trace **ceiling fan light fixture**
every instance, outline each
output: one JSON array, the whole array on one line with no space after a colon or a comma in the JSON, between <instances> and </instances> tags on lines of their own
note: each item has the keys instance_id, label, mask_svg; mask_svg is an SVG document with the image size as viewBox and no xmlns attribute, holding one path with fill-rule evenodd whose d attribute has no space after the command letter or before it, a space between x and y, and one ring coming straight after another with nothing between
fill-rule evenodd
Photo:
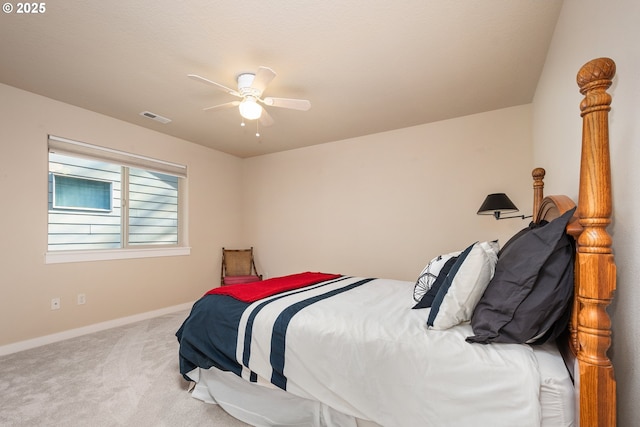
<instances>
[{"instance_id":1,"label":"ceiling fan light fixture","mask_svg":"<svg viewBox=\"0 0 640 427\"><path fill-rule=\"evenodd\" d=\"M240 103L239 108L240 113L242 117L248 120L255 120L261 117L262 111L262 107L256 102L256 98L248 96Z\"/></svg>"},{"instance_id":2,"label":"ceiling fan light fixture","mask_svg":"<svg viewBox=\"0 0 640 427\"><path fill-rule=\"evenodd\" d=\"M224 109L238 106L242 121L241 126L244 126L244 120L255 120L260 119L260 125L265 126L271 126L274 122L267 107L273 107L303 111L310 110L311 104L309 100L301 99L279 98L270 97L262 98L263 92L271 81L276 77L276 73L268 67L260 66L255 74L251 73L242 73L237 76L238 90L232 89L226 86L195 74L188 74L189 78L212 86L240 99L235 101L225 103L204 108L205 111L211 111Z\"/></svg>"}]
</instances>

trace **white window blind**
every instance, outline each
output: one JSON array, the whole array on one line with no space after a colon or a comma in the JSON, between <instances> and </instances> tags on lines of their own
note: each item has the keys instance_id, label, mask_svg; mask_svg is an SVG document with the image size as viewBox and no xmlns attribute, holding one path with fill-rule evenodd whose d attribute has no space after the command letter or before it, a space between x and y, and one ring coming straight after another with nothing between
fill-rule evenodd
<instances>
[{"instance_id":1,"label":"white window blind","mask_svg":"<svg viewBox=\"0 0 640 427\"><path fill-rule=\"evenodd\" d=\"M165 161L108 148L72 140L51 135L49 135L48 145L49 152L58 154L76 156L105 161L126 166L150 170L183 178L187 177L187 166Z\"/></svg>"}]
</instances>

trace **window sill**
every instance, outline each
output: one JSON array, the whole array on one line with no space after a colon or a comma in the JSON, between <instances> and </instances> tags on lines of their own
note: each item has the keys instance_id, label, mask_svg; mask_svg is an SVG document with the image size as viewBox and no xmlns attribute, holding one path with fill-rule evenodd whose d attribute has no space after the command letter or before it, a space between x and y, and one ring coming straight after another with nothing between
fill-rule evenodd
<instances>
[{"instance_id":1,"label":"window sill","mask_svg":"<svg viewBox=\"0 0 640 427\"><path fill-rule=\"evenodd\" d=\"M171 248L118 249L114 250L73 251L49 252L45 252L45 264L97 261L157 257L180 256L186 256L190 255L190 247L173 247Z\"/></svg>"}]
</instances>

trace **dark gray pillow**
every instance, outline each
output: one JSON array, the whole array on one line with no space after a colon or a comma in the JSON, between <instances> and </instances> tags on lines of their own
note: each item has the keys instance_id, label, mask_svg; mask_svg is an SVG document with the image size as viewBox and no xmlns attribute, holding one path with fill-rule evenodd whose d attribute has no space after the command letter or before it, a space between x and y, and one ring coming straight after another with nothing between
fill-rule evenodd
<instances>
[{"instance_id":1,"label":"dark gray pillow","mask_svg":"<svg viewBox=\"0 0 640 427\"><path fill-rule=\"evenodd\" d=\"M556 338L566 326L569 317L568 312L573 293L573 265L574 253L573 240L566 234L565 229L575 210L574 208L546 225L519 232L516 239L510 240L501 253L496 266L496 272L475 309L471 321L474 336L468 337L466 341L476 343L534 343L539 344L547 340Z\"/></svg>"},{"instance_id":2,"label":"dark gray pillow","mask_svg":"<svg viewBox=\"0 0 640 427\"><path fill-rule=\"evenodd\" d=\"M539 223L532 222L525 228L521 230L513 236L503 245L499 251L498 255L498 259L506 249L515 241L533 229L541 227L547 224L548 222L543 220Z\"/></svg>"}]
</instances>

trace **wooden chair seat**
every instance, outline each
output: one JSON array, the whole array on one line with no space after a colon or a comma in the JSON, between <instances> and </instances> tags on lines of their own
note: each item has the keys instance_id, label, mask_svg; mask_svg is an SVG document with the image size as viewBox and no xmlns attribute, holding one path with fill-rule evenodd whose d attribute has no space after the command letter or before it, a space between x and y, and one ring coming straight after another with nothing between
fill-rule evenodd
<instances>
[{"instance_id":1,"label":"wooden chair seat","mask_svg":"<svg viewBox=\"0 0 640 427\"><path fill-rule=\"evenodd\" d=\"M223 285L230 285L248 283L254 282L262 280L260 276L254 275L244 275L240 276L227 276L223 278Z\"/></svg>"},{"instance_id":2,"label":"wooden chair seat","mask_svg":"<svg viewBox=\"0 0 640 427\"><path fill-rule=\"evenodd\" d=\"M262 280L262 276L257 271L254 260L253 253L253 246L249 249L227 249L223 248L221 275L221 285L229 285L243 283L249 283Z\"/></svg>"}]
</instances>

